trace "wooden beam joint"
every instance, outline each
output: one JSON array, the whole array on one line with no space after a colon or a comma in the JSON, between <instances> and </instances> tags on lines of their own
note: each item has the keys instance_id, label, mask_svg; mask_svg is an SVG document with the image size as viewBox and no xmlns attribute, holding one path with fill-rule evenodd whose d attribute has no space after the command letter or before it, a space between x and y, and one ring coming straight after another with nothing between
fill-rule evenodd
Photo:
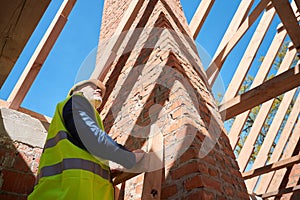
<instances>
[{"instance_id":1,"label":"wooden beam joint","mask_svg":"<svg viewBox=\"0 0 300 200\"><path fill-rule=\"evenodd\" d=\"M219 106L219 110L222 116L225 116L225 121L241 113L261 104L261 103L265 102L282 94L300 85L300 80L299 65L296 66L281 74L273 78L254 88L243 94L237 96Z\"/></svg>"}]
</instances>

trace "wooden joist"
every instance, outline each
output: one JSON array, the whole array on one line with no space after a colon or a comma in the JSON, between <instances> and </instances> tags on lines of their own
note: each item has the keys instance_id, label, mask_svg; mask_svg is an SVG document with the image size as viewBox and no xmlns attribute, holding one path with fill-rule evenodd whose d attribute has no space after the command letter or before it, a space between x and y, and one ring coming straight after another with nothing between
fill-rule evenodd
<instances>
[{"instance_id":1,"label":"wooden joist","mask_svg":"<svg viewBox=\"0 0 300 200\"><path fill-rule=\"evenodd\" d=\"M283 168L292 166L300 162L300 155L299 155L288 158L271 164L246 172L242 173L243 178L245 179L249 179L253 177L258 176L262 174L268 173L268 172L277 170Z\"/></svg>"},{"instance_id":2,"label":"wooden joist","mask_svg":"<svg viewBox=\"0 0 300 200\"><path fill-rule=\"evenodd\" d=\"M112 177L114 178L113 181L113 185L117 185L126 181L130 179L139 175L141 173L137 173L123 172L112 172Z\"/></svg>"},{"instance_id":3,"label":"wooden joist","mask_svg":"<svg viewBox=\"0 0 300 200\"><path fill-rule=\"evenodd\" d=\"M243 94L237 96L226 102L219 107L219 110L222 116L225 116L225 120L229 119L235 116L260 104L278 96L300 85L300 78L299 65L296 65L295 67L269 80L262 84Z\"/></svg>"},{"instance_id":4,"label":"wooden joist","mask_svg":"<svg viewBox=\"0 0 300 200\"><path fill-rule=\"evenodd\" d=\"M193 38L196 39L198 34L200 31L215 1L216 0L202 0L195 13L191 21L189 26L192 34Z\"/></svg>"},{"instance_id":5,"label":"wooden joist","mask_svg":"<svg viewBox=\"0 0 300 200\"><path fill-rule=\"evenodd\" d=\"M269 8L263 15L254 33L244 54L232 79L229 85L223 98L224 99L226 100L231 99L236 96L241 86L246 75L249 70L254 59L262 42L275 15L275 9L273 8Z\"/></svg>"},{"instance_id":6,"label":"wooden joist","mask_svg":"<svg viewBox=\"0 0 300 200\"><path fill-rule=\"evenodd\" d=\"M295 93L296 93L297 88L294 88L294 89L284 94L284 96L277 111L273 120L273 123L271 124L267 134L266 135L258 153L252 166L253 170L264 166L267 161L270 150L274 142L281 125L285 117L286 112L287 112ZM259 177L254 177L250 179L248 179L245 181L247 188L249 192L253 192Z\"/></svg>"},{"instance_id":7,"label":"wooden joist","mask_svg":"<svg viewBox=\"0 0 300 200\"><path fill-rule=\"evenodd\" d=\"M296 186L287 188L281 189L271 192L260 195L257 196L261 196L264 199L272 197L281 195L293 192L298 191L300 190L300 185L298 185Z\"/></svg>"},{"instance_id":8,"label":"wooden joist","mask_svg":"<svg viewBox=\"0 0 300 200\"><path fill-rule=\"evenodd\" d=\"M62 4L54 18L43 37L37 47L32 57L31 57L22 74L10 95L7 102L10 102L10 109L18 109L23 101L30 88L38 74L47 57L55 43L63 28L67 21L68 16L77 0L64 0Z\"/></svg>"},{"instance_id":9,"label":"wooden joist","mask_svg":"<svg viewBox=\"0 0 300 200\"><path fill-rule=\"evenodd\" d=\"M280 49L287 34L286 30L281 28L282 26L277 27L277 32L264 59L252 83L250 89L251 89L263 83L265 80L273 64L273 63L277 56L279 49ZM233 123L228 136L229 136L230 142L232 149L235 149L237 143L239 138L239 136L250 113L250 109L249 111L244 112L236 117ZM288 59L286 55L284 59ZM289 55L291 51L288 51Z\"/></svg>"},{"instance_id":10,"label":"wooden joist","mask_svg":"<svg viewBox=\"0 0 300 200\"><path fill-rule=\"evenodd\" d=\"M294 126L297 121L300 111L300 96L299 94L292 109L287 120L279 138L273 151L270 158L269 162L272 163L279 161L281 157L281 159L285 159L292 156L293 153L295 149L297 142L300 133L299 128L300 123L298 123L298 128L293 129ZM271 172L266 174L260 179L259 184L256 188L256 192L259 193L265 193L269 190L273 190L275 187L271 188L269 187L270 183L275 176L274 173L275 172Z\"/></svg>"},{"instance_id":11,"label":"wooden joist","mask_svg":"<svg viewBox=\"0 0 300 200\"><path fill-rule=\"evenodd\" d=\"M281 159L286 159L292 157L294 152L296 149L299 141L300 135L300 122L297 123L297 120L295 120L294 124L296 124L294 128L289 135L289 137L286 143L286 149L283 149ZM286 175L287 169L282 169L275 171L272 179L270 182L270 186L267 191L268 192L270 192L274 190L275 189L279 189L283 180ZM298 110L298 116L300 112ZM299 103L298 106L300 106Z\"/></svg>"},{"instance_id":12,"label":"wooden joist","mask_svg":"<svg viewBox=\"0 0 300 200\"><path fill-rule=\"evenodd\" d=\"M226 59L229 54L237 44L239 41L243 36L256 20L262 12L266 7L270 0L261 0L258 5L254 8L252 12L243 22L239 27L239 28L224 47L221 49L219 54L214 56L214 58L211 63L206 72L210 85L213 85L217 77L219 71L221 70L222 66Z\"/></svg>"},{"instance_id":13,"label":"wooden joist","mask_svg":"<svg viewBox=\"0 0 300 200\"><path fill-rule=\"evenodd\" d=\"M299 54L300 52L300 36L299 38L300 32L300 27L296 17L292 8L289 2L289 0L272 0L272 4L273 4L275 8L277 13L289 35L294 45L298 52ZM299 6L299 1L297 4L298 8Z\"/></svg>"},{"instance_id":14,"label":"wooden joist","mask_svg":"<svg viewBox=\"0 0 300 200\"><path fill-rule=\"evenodd\" d=\"M236 12L235 12L234 16L229 25L218 47L213 58L215 58L227 44L232 37L238 29L247 16L254 2L254 0L242 0L240 4Z\"/></svg>"},{"instance_id":15,"label":"wooden joist","mask_svg":"<svg viewBox=\"0 0 300 200\"><path fill-rule=\"evenodd\" d=\"M253 148L259 135L267 117L271 109L274 102L275 98L273 98L263 103L252 125L250 132L247 137L239 154L238 160L239 166L241 171L244 171L247 165L252 153ZM282 73L288 70L290 67L294 59L296 53L295 48L293 48L288 51L283 60L277 72L277 75ZM260 74L256 75L260 77Z\"/></svg>"}]
</instances>

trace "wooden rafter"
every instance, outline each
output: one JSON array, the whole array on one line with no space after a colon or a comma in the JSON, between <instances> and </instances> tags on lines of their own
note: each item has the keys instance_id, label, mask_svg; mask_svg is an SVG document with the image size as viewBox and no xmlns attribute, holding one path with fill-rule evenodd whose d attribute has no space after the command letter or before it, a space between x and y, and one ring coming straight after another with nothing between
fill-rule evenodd
<instances>
[{"instance_id":1,"label":"wooden rafter","mask_svg":"<svg viewBox=\"0 0 300 200\"><path fill-rule=\"evenodd\" d=\"M253 123L249 134L248 135L246 140L239 154L238 160L239 166L241 171L244 171L246 167L251 156L252 152L254 146L266 119L272 107L272 106L275 99L276 98L268 100L268 101L263 103ZM294 59L295 55L296 52L294 48L293 49L289 51L287 55L284 58L277 73L277 74L281 74L289 69Z\"/></svg>"},{"instance_id":2,"label":"wooden rafter","mask_svg":"<svg viewBox=\"0 0 300 200\"><path fill-rule=\"evenodd\" d=\"M295 164L300 163L300 155L296 155L298 156L293 156L293 157L282 160L279 161L262 167L251 170L247 172L242 173L243 178L245 179L249 179L253 177L257 176L273 171L284 168L291 166L292 166Z\"/></svg>"},{"instance_id":3,"label":"wooden rafter","mask_svg":"<svg viewBox=\"0 0 300 200\"><path fill-rule=\"evenodd\" d=\"M7 102L10 102L10 109L18 109L23 101L31 86L33 82L37 76L49 53L67 21L68 16L70 13L73 7L77 0L64 0L61 6L43 37L37 47L33 55L29 61L22 74L9 97Z\"/></svg>"},{"instance_id":4,"label":"wooden rafter","mask_svg":"<svg viewBox=\"0 0 300 200\"><path fill-rule=\"evenodd\" d=\"M275 139L282 123L285 117L285 115L296 92L297 88L294 89L286 93L285 94L282 100L273 120L273 123L271 124L267 134L266 135L256 158L251 168L255 170L264 167L265 163L267 162L268 156L269 153ZM253 192L255 186L259 177L255 177L245 181L248 191Z\"/></svg>"},{"instance_id":5,"label":"wooden rafter","mask_svg":"<svg viewBox=\"0 0 300 200\"><path fill-rule=\"evenodd\" d=\"M229 85L223 98L226 102L227 99L232 99L238 92L248 71L249 70L258 50L269 27L275 15L275 10L274 8L270 8L265 12L260 21L253 35L245 52L243 57L240 62L238 67Z\"/></svg>"},{"instance_id":6,"label":"wooden rafter","mask_svg":"<svg viewBox=\"0 0 300 200\"><path fill-rule=\"evenodd\" d=\"M296 124L294 129L290 136L288 141L287 143L287 147L288 148L284 149L281 159L286 159L292 157L293 154L297 146L300 136L300 123L299 120L297 124ZM271 187L269 187L267 191L270 192L274 190L275 189L279 189L282 182L285 176L287 169L280 169L275 172L271 182L270 183ZM299 116L299 113L298 114Z\"/></svg>"},{"instance_id":7,"label":"wooden rafter","mask_svg":"<svg viewBox=\"0 0 300 200\"><path fill-rule=\"evenodd\" d=\"M298 191L300 190L300 185L297 185L297 186L286 188L270 192L260 195L258 196L260 196L264 199L276 196L282 195L284 194L293 192Z\"/></svg>"},{"instance_id":8,"label":"wooden rafter","mask_svg":"<svg viewBox=\"0 0 300 200\"><path fill-rule=\"evenodd\" d=\"M225 116L225 120L229 119L235 116L260 104L278 96L279 95L284 93L300 85L300 81L299 64L293 68L273 78L245 93L237 96L223 104L218 108L222 116Z\"/></svg>"},{"instance_id":9,"label":"wooden rafter","mask_svg":"<svg viewBox=\"0 0 300 200\"><path fill-rule=\"evenodd\" d=\"M285 149L288 151L284 153L287 155L287 153L290 154L289 158L293 155L289 153L292 151L293 152L295 148L295 144L293 143L287 143L289 140L290 135L292 132L294 125L297 121L300 110L300 96L299 94L290 114L278 141L277 142L274 150L269 161L269 163L273 163L279 161L282 154ZM273 177L274 173L272 172L267 174L266 174L262 177L258 186L256 190L256 193L261 194L267 192L268 188L269 185ZM299 134L299 132L297 133L295 130L294 135ZM288 157L282 157L284 158L282 159L286 158Z\"/></svg>"},{"instance_id":10,"label":"wooden rafter","mask_svg":"<svg viewBox=\"0 0 300 200\"><path fill-rule=\"evenodd\" d=\"M271 0L275 8L277 13L289 35L295 47L300 54L300 36L299 38L300 32L300 27L297 19L291 6L289 2L289 0ZM299 2L297 2L297 3L299 7Z\"/></svg>"},{"instance_id":11,"label":"wooden rafter","mask_svg":"<svg viewBox=\"0 0 300 200\"><path fill-rule=\"evenodd\" d=\"M229 25L218 47L213 58L217 57L217 56L226 45L238 29L241 24L247 16L249 11L252 6L254 2L254 0L242 0L237 10L234 15L234 16Z\"/></svg>"},{"instance_id":12,"label":"wooden rafter","mask_svg":"<svg viewBox=\"0 0 300 200\"><path fill-rule=\"evenodd\" d=\"M191 21L189 26L192 34L193 38L196 39L198 34L200 31L212 7L215 1L216 0L202 0L195 13Z\"/></svg>"},{"instance_id":13,"label":"wooden rafter","mask_svg":"<svg viewBox=\"0 0 300 200\"><path fill-rule=\"evenodd\" d=\"M270 70L279 50L287 34L286 30L281 28L282 27L277 27L277 32L264 59L260 67L258 72L253 81L250 88L251 89L259 85L264 82ZM250 112L250 110L247 111L237 116L236 117L232 126L230 130L229 135L230 143L233 149L235 149L237 143L241 132L245 123Z\"/></svg>"},{"instance_id":14,"label":"wooden rafter","mask_svg":"<svg viewBox=\"0 0 300 200\"><path fill-rule=\"evenodd\" d=\"M210 84L213 85L218 75L218 72L221 70L222 66L226 59L229 54L232 50L237 44L242 37L252 25L254 23L261 13L266 7L270 0L261 0L259 3L252 12L243 22L240 26L239 28L231 38L227 44L221 49L219 54L215 56L210 65L206 71L207 76Z\"/></svg>"}]
</instances>

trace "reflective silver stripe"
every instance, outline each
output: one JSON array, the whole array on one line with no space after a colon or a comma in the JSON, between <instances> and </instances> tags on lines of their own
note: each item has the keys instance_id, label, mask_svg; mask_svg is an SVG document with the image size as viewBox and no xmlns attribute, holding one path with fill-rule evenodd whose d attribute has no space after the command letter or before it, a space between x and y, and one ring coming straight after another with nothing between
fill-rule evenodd
<instances>
[{"instance_id":1,"label":"reflective silver stripe","mask_svg":"<svg viewBox=\"0 0 300 200\"><path fill-rule=\"evenodd\" d=\"M111 181L110 176L110 174L108 170L102 169L100 165L91 161L77 158L66 158L61 162L51 166L46 166L41 169L39 174L37 175L36 184L37 184L40 178L52 176L60 174L65 170L72 169L76 169L89 171L107 180Z\"/></svg>"},{"instance_id":2,"label":"reflective silver stripe","mask_svg":"<svg viewBox=\"0 0 300 200\"><path fill-rule=\"evenodd\" d=\"M59 131L54 138L48 139L45 144L44 149L44 150L48 148L54 147L60 140L69 138L67 133L63 131Z\"/></svg>"}]
</instances>

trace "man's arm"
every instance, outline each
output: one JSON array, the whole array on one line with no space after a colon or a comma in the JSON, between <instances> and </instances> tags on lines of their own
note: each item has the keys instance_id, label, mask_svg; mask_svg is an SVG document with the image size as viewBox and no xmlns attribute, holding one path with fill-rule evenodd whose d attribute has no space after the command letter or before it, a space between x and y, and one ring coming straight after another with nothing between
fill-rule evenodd
<instances>
[{"instance_id":1,"label":"man's arm","mask_svg":"<svg viewBox=\"0 0 300 200\"><path fill-rule=\"evenodd\" d=\"M92 154L101 158L115 162L120 164L127 168L132 168L136 162L136 158L135 154L129 151L123 146L117 143L99 127L97 123L96 123L94 110L90 104L85 98L78 95L74 95L65 105L63 111L63 119L68 130L71 134L79 143L80 147L88 151Z\"/></svg>"}]
</instances>

